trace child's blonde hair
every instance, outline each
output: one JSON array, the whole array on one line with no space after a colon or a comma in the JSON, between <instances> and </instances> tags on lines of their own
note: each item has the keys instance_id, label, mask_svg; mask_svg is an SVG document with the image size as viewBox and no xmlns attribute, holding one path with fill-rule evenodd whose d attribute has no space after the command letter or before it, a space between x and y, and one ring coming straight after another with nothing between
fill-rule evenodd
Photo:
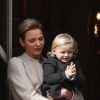
<instances>
[{"instance_id":1,"label":"child's blonde hair","mask_svg":"<svg viewBox=\"0 0 100 100\"><path fill-rule=\"evenodd\" d=\"M74 52L76 55L77 51L77 43L75 39L70 35L66 33L60 33L62 34L58 34L54 39L52 43L51 50L51 51L57 47L65 44L73 44L74 48Z\"/></svg>"}]
</instances>

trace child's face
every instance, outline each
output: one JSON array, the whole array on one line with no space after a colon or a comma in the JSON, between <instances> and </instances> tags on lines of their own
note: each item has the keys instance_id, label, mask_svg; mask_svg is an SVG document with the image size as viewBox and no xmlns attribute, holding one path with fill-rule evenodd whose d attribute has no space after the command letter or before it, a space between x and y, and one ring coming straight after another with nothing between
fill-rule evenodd
<instances>
[{"instance_id":1,"label":"child's face","mask_svg":"<svg viewBox=\"0 0 100 100\"><path fill-rule=\"evenodd\" d=\"M52 50L52 52L57 58L63 62L67 62L71 60L73 57L74 47L73 49L73 44L66 44L59 46Z\"/></svg>"}]
</instances>

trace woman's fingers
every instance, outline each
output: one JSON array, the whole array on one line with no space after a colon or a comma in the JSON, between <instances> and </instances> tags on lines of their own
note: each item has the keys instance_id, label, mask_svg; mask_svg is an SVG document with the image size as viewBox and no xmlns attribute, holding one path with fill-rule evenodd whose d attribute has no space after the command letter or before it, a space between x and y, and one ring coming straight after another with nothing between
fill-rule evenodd
<instances>
[{"instance_id":1,"label":"woman's fingers","mask_svg":"<svg viewBox=\"0 0 100 100\"><path fill-rule=\"evenodd\" d=\"M51 97L48 91L46 91L47 97L49 100L53 100L52 95Z\"/></svg>"}]
</instances>

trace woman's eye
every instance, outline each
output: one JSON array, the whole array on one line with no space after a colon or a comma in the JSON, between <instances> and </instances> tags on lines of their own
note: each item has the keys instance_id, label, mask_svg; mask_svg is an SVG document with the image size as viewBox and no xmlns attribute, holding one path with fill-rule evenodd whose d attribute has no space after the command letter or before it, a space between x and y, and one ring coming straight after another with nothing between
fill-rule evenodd
<instances>
[{"instance_id":1,"label":"woman's eye","mask_svg":"<svg viewBox=\"0 0 100 100\"><path fill-rule=\"evenodd\" d=\"M35 41L36 40L31 39L33 40L29 40L30 43L31 41L31 43Z\"/></svg>"},{"instance_id":2,"label":"woman's eye","mask_svg":"<svg viewBox=\"0 0 100 100\"><path fill-rule=\"evenodd\" d=\"M43 36L42 38L39 38L40 41L44 40Z\"/></svg>"}]
</instances>

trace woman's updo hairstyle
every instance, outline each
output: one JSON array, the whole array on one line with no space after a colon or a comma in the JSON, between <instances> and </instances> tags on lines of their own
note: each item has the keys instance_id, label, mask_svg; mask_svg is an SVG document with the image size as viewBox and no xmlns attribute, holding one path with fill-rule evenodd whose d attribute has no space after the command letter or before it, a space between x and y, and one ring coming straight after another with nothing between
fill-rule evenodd
<instances>
[{"instance_id":1,"label":"woman's updo hairstyle","mask_svg":"<svg viewBox=\"0 0 100 100\"><path fill-rule=\"evenodd\" d=\"M20 23L22 24L20 24L18 29L19 31L19 38L24 38L25 35L27 31L34 29L38 29L37 28L42 30L43 32L43 26L42 25L38 20L34 19L25 19L25 20Z\"/></svg>"}]
</instances>

